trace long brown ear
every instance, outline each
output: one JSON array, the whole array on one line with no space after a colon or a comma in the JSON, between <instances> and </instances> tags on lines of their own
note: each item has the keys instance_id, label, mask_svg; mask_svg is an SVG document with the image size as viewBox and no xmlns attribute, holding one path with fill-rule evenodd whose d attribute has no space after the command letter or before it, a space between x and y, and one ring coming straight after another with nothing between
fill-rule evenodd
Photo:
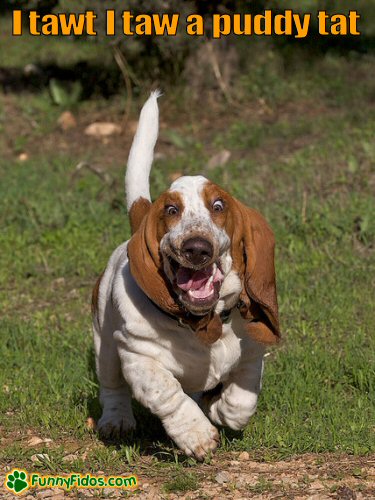
<instances>
[{"instance_id":1,"label":"long brown ear","mask_svg":"<svg viewBox=\"0 0 375 500\"><path fill-rule=\"evenodd\" d=\"M168 282L165 277L162 270L163 268L161 260L157 235L157 219L155 205L151 205L144 204L139 206L139 213L133 212L134 218L130 217L132 228L134 232L129 242L127 251L129 259L131 273L138 285L150 299L165 311L175 314L179 313L179 307L173 298ZM138 202L138 199L132 206L130 212L130 216L133 208ZM142 219L142 210L144 210Z\"/></svg>"},{"instance_id":2,"label":"long brown ear","mask_svg":"<svg viewBox=\"0 0 375 500\"><path fill-rule=\"evenodd\" d=\"M132 205L129 211L129 215L131 230L131 234L134 234L139 228L142 222L142 221L149 211L151 206L151 202L143 197L139 197Z\"/></svg>"},{"instance_id":3,"label":"long brown ear","mask_svg":"<svg viewBox=\"0 0 375 500\"><path fill-rule=\"evenodd\" d=\"M248 208L236 200L237 207L241 215L242 227L236 230L238 237L233 239L238 241L240 236L237 232L242 232L242 249L242 265L236 265L243 274L243 290L241 296L241 303L240 312L244 318L251 320L247 325L248 332L253 339L268 344L278 343L280 336L274 258L274 252L275 242L273 232L262 215L255 210ZM237 249L237 261L239 257Z\"/></svg>"}]
</instances>

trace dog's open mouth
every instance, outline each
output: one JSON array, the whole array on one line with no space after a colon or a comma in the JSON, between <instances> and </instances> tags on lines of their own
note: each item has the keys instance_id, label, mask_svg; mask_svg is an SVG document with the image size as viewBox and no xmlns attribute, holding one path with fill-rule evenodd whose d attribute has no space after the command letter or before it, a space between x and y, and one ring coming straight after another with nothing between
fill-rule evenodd
<instances>
[{"instance_id":1,"label":"dog's open mouth","mask_svg":"<svg viewBox=\"0 0 375 500\"><path fill-rule=\"evenodd\" d=\"M181 301L188 307L192 306L196 311L209 309L216 303L219 298L219 293L224 277L219 265L216 263L211 264L204 268L197 270L181 266L175 260L172 265L175 272L175 286L179 293Z\"/></svg>"}]
</instances>

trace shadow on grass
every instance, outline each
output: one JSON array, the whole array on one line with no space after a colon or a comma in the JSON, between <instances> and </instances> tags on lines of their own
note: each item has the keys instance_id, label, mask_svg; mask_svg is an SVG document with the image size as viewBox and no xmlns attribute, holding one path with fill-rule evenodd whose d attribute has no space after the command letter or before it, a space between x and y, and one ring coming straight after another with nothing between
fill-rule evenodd
<instances>
[{"instance_id":1,"label":"shadow on grass","mask_svg":"<svg viewBox=\"0 0 375 500\"><path fill-rule=\"evenodd\" d=\"M137 429L125 436L118 439L106 439L98 438L107 446L114 446L119 449L123 446L134 446L138 448L141 454L163 454L163 448L171 446L171 440L167 435L159 419L133 399L132 403L134 414L137 424ZM97 422L101 415L102 410L99 400L99 392L94 396L89 396L86 403L87 407L87 417L92 417ZM96 373L94 348L88 351L87 359L88 373L89 379L99 386L99 384Z\"/></svg>"},{"instance_id":2,"label":"shadow on grass","mask_svg":"<svg viewBox=\"0 0 375 500\"><path fill-rule=\"evenodd\" d=\"M170 438L165 431L160 420L140 404L133 399L132 404L135 418L137 423L137 427L135 431L130 432L125 436L114 439L104 439L98 436L101 442L107 447L115 447L118 451L125 446L129 446L136 450L141 455L152 455L159 460L166 462L183 462L187 459L182 455L176 455L177 449ZM87 398L87 417L91 417L97 422L101 415L101 406L99 400L99 394ZM230 445L233 440L241 440L243 436L243 431L236 431L226 428L220 428L222 446ZM95 364L95 357L94 350L92 349L88 352L87 361L89 377L95 384L99 385L96 373Z\"/></svg>"}]
</instances>

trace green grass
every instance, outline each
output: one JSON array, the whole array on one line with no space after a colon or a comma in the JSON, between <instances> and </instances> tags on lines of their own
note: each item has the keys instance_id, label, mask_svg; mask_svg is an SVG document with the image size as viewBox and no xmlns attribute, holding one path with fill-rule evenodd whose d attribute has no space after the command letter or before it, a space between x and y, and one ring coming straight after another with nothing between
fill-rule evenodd
<instances>
[{"instance_id":1,"label":"green grass","mask_svg":"<svg viewBox=\"0 0 375 500\"><path fill-rule=\"evenodd\" d=\"M274 489L274 485L273 485L272 481L262 478L254 485L249 487L249 490L254 494L260 494L271 491Z\"/></svg>"},{"instance_id":2,"label":"green grass","mask_svg":"<svg viewBox=\"0 0 375 500\"><path fill-rule=\"evenodd\" d=\"M152 188L155 196L166 188L168 175L174 172L204 173L248 204L265 213L277 236L276 258L281 319L285 342L267 356L264 385L257 412L242 435L222 432L222 450L246 450L264 460L308 452L341 452L359 454L375 453L375 391L374 286L375 258L374 145L375 120L369 81L371 58L354 59L328 55L308 70L304 64L287 75L279 66L262 74L244 73L239 84L240 111L226 108L226 123L213 120L209 138L203 139L191 124L161 131L174 147L173 153L156 161L152 175ZM23 162L0 157L0 305L2 312L0 327L0 409L2 429L21 438L0 447L0 458L5 462L29 463L36 450L23 446L27 430L53 439L59 446L36 449L45 455L40 467L52 470L120 470L124 464L137 468L140 454L152 453L159 467L174 465L180 460L154 417L137 406L137 415L142 415L138 432L123 446L103 446L86 427L87 416L99 417L98 390L94 372L89 308L90 289L114 248L129 236L129 227L122 201L118 210L113 205L114 197L122 199L123 166L111 170L119 188L109 187L89 171L72 178L77 159L59 152L42 152ZM49 94L21 95L20 112L27 116L36 108L50 125L57 118L56 108L51 108ZM207 172L204 167L214 144L215 151L225 147L233 153L229 164ZM166 491L183 491L196 488L196 476L181 471L166 484ZM89 449L84 461L80 456L68 464L62 460L71 441ZM263 86L270 116L249 115L245 103L256 109ZM16 153L24 149L24 129L13 139ZM97 108L111 107L115 101L98 101ZM2 132L7 133L7 120L0 110ZM364 77L353 84L352 71L359 71ZM27 141L36 139L40 131L28 132ZM184 467L192 466L189 461L182 461ZM256 491L269 487L259 484ZM168 92L161 104L168 103ZM177 99L171 91L171 102Z\"/></svg>"},{"instance_id":3,"label":"green grass","mask_svg":"<svg viewBox=\"0 0 375 500\"><path fill-rule=\"evenodd\" d=\"M17 67L19 60L24 64L40 64L42 65L51 63L59 65L63 67L75 64L84 61L89 63L96 62L100 59L105 64L111 61L111 54L107 47L102 44L96 44L94 40L89 42L81 39L76 40L70 37L61 37L49 36L47 44L45 36L33 36L28 33L27 29L23 30L23 35L12 37L12 27L11 18L7 16L0 16L0 46L4 48L1 54L1 65L7 67Z\"/></svg>"},{"instance_id":4,"label":"green grass","mask_svg":"<svg viewBox=\"0 0 375 500\"><path fill-rule=\"evenodd\" d=\"M192 491L198 489L199 483L199 479L197 475L193 473L189 472L180 471L170 480L164 484L164 491L167 493L172 493L177 491L181 492Z\"/></svg>"}]
</instances>

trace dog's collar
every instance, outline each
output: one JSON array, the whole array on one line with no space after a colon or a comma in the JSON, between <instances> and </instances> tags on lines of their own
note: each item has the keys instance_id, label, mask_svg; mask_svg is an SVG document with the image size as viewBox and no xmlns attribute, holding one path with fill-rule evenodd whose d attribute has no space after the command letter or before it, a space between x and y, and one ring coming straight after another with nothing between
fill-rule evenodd
<instances>
[{"instance_id":1,"label":"dog's collar","mask_svg":"<svg viewBox=\"0 0 375 500\"><path fill-rule=\"evenodd\" d=\"M177 322L178 326L183 328L187 327L194 331L191 325L191 320L198 320L201 316L194 315L186 310L186 321L182 318L164 310L156 303L148 297L150 301L155 307L157 309L163 314L167 316L171 319ZM222 311L219 315L220 319L223 324L230 322L231 315L233 308L231 308Z\"/></svg>"},{"instance_id":2,"label":"dog's collar","mask_svg":"<svg viewBox=\"0 0 375 500\"><path fill-rule=\"evenodd\" d=\"M230 321L231 315L233 308L225 310L223 310L219 315L221 320L223 324L226 323L227 323Z\"/></svg>"},{"instance_id":3,"label":"dog's collar","mask_svg":"<svg viewBox=\"0 0 375 500\"><path fill-rule=\"evenodd\" d=\"M190 322L189 323L189 319L200 318L188 312L186 313L187 319L186 317L187 321L184 321L184 319L168 314L169 316L174 318L177 322L180 327L187 327L194 331ZM227 324L230 320L232 309L222 311L219 315L219 319L220 318L222 324Z\"/></svg>"}]
</instances>

